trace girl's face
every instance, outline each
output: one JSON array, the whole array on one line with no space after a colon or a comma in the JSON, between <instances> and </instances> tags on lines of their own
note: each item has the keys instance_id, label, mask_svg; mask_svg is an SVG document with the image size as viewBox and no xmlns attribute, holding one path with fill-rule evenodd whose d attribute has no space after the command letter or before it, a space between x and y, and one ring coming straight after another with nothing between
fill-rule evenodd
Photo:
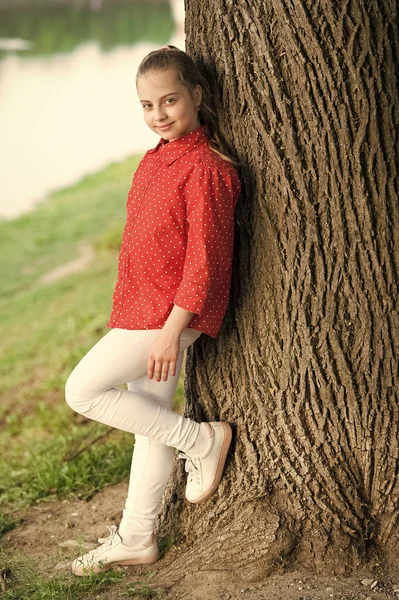
<instances>
[{"instance_id":1,"label":"girl's face","mask_svg":"<svg viewBox=\"0 0 399 600\"><path fill-rule=\"evenodd\" d=\"M201 86L197 85L192 92L179 81L176 70L172 69L152 71L139 77L137 83L138 95L143 108L145 122L152 130L168 141L172 141L192 131L200 126L198 110L202 97L202 91Z\"/></svg>"}]
</instances>

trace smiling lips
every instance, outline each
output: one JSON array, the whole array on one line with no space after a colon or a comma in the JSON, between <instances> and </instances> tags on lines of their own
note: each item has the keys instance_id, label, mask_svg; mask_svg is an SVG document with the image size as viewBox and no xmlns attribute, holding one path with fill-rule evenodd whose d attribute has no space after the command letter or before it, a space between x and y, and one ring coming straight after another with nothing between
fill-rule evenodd
<instances>
[{"instance_id":1,"label":"smiling lips","mask_svg":"<svg viewBox=\"0 0 399 600\"><path fill-rule=\"evenodd\" d=\"M157 126L159 127L157 128L161 130L166 129L172 125L172 123L169 123L171 124L161 126Z\"/></svg>"}]
</instances>

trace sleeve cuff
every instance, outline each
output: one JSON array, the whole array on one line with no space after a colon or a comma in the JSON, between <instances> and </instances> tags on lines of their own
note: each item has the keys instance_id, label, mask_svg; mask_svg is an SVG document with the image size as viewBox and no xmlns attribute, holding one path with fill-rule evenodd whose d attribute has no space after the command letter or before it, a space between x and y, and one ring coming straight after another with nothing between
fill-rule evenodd
<instances>
[{"instance_id":1,"label":"sleeve cuff","mask_svg":"<svg viewBox=\"0 0 399 600\"><path fill-rule=\"evenodd\" d=\"M204 285L200 286L193 284L185 284L180 286L174 298L173 303L184 309L197 314L200 315L204 307L207 296L207 287Z\"/></svg>"}]
</instances>

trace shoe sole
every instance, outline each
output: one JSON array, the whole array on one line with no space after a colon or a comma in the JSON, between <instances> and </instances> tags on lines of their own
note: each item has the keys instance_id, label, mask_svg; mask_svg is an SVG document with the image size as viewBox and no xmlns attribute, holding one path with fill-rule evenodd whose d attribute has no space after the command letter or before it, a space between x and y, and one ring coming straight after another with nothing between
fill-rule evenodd
<instances>
[{"instance_id":1,"label":"shoe sole","mask_svg":"<svg viewBox=\"0 0 399 600\"><path fill-rule=\"evenodd\" d=\"M158 561L160 555L159 551L152 555L153 556L139 558L120 561L115 561L108 563L102 567L93 567L92 569L72 570L73 573L77 576L89 576L93 574L107 571L112 569L116 565L126 566L127 565L150 564Z\"/></svg>"},{"instance_id":2,"label":"shoe sole","mask_svg":"<svg viewBox=\"0 0 399 600\"><path fill-rule=\"evenodd\" d=\"M207 500L216 490L221 480L229 448L231 443L232 437L232 430L229 424L223 421L221 424L224 430L225 436L220 451L217 468L214 480L212 484L204 494L194 500L191 500L186 497L188 501L194 504L198 504L203 502Z\"/></svg>"},{"instance_id":3,"label":"shoe sole","mask_svg":"<svg viewBox=\"0 0 399 600\"><path fill-rule=\"evenodd\" d=\"M157 552L157 553L149 557L136 559L132 559L125 561L117 561L117 563L115 564L122 565L127 565L144 564L148 564L156 562L159 560L159 552Z\"/></svg>"}]
</instances>

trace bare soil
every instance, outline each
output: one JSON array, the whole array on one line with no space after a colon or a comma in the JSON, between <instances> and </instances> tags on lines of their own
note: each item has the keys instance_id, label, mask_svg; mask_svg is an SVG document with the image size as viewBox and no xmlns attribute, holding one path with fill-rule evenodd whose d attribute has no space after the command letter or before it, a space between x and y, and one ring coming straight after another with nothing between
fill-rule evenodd
<instances>
[{"instance_id":1,"label":"bare soil","mask_svg":"<svg viewBox=\"0 0 399 600\"><path fill-rule=\"evenodd\" d=\"M386 600L399 599L399 572L388 573L376 562L346 576L321 576L310 572L294 571L282 566L280 572L261 581L248 583L238 580L234 572L218 570L216 564L214 570L202 571L200 564L197 572L183 572L175 576L172 581L163 575L163 570L168 570L176 557L189 549L184 546L174 545L157 563L143 567L124 567L127 577L120 583L116 583L99 597L114 600L121 598L128 582L144 581L150 573L156 571L156 575L151 578L151 586L163 589L168 600L231 600L235 599L258 600L314 600L318 599L363 600ZM77 541L86 542L88 549L96 546L97 538L108 535L106 525L118 524L121 515L122 505L127 493L127 483L121 483L107 488L88 501L72 500L42 502L26 510L21 526L3 536L2 541L4 549L8 552L21 552L35 561L37 568L45 577L69 571L71 561L79 552L73 546Z\"/></svg>"},{"instance_id":2,"label":"bare soil","mask_svg":"<svg viewBox=\"0 0 399 600\"><path fill-rule=\"evenodd\" d=\"M79 255L77 258L51 270L41 276L40 283L45 284L49 284L66 277L73 273L84 270L95 258L95 253L93 248L88 244L84 243L79 246Z\"/></svg>"}]
</instances>

